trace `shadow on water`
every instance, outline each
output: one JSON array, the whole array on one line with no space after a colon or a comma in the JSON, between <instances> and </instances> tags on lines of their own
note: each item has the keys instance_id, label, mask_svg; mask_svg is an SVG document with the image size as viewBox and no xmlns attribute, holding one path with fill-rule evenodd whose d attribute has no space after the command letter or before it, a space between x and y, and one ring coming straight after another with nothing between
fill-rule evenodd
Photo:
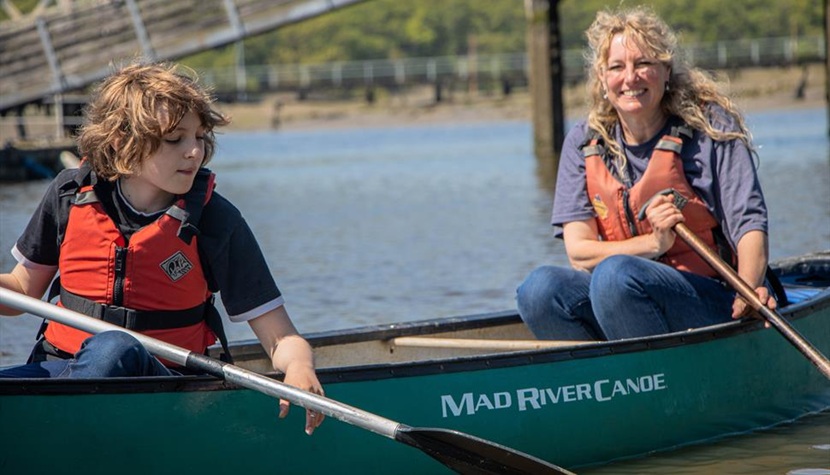
<instances>
[{"instance_id":1,"label":"shadow on water","mask_svg":"<svg viewBox=\"0 0 830 475\"><path fill-rule=\"evenodd\" d=\"M718 474L741 475L773 474L788 475L830 475L830 412L825 412L804 417L794 423L781 425L760 432L722 439L716 442L682 448L662 454L656 454L646 458L616 463L608 466L580 469L580 475L612 475L645 474L702 475Z\"/></svg>"}]
</instances>

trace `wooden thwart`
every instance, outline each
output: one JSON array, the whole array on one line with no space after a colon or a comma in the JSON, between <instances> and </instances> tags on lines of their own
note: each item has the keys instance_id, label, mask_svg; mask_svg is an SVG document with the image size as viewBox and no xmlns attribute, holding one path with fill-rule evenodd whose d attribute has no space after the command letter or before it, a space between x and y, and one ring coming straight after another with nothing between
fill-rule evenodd
<instances>
[{"instance_id":1,"label":"wooden thwart","mask_svg":"<svg viewBox=\"0 0 830 475\"><path fill-rule=\"evenodd\" d=\"M393 346L404 347L419 347L493 350L527 350L576 346L594 343L594 341L541 340L504 340L482 339L452 338L407 336L394 338L389 341Z\"/></svg>"}]
</instances>

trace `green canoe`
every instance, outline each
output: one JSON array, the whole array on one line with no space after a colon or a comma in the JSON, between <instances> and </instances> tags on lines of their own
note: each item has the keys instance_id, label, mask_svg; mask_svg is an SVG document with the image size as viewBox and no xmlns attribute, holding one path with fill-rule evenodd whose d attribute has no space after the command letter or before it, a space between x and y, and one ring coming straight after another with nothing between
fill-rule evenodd
<instances>
[{"instance_id":1,"label":"green canoe","mask_svg":"<svg viewBox=\"0 0 830 475\"><path fill-rule=\"evenodd\" d=\"M315 348L320 376L328 397L409 425L454 429L511 447L570 469L673 448L766 427L830 408L830 382L782 336L754 319L661 336L614 342L562 342L533 340L515 312L503 312L306 335ZM157 474L161 473L328 474L415 474L448 473L448 469L422 452L330 418L310 437L303 434L303 411L295 406L287 420L278 420L275 399L207 377L88 380L0 380L0 473L80 473ZM775 266L793 302L780 311L821 353L830 354L830 251L777 262ZM258 344L247 342L232 347L236 364L260 372L270 368Z\"/></svg>"}]
</instances>

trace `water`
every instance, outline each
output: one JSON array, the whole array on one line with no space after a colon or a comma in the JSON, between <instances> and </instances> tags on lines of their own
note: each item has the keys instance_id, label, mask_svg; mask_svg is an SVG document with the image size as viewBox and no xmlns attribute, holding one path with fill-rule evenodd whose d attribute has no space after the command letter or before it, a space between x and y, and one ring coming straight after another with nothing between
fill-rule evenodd
<instances>
[{"instance_id":1,"label":"water","mask_svg":"<svg viewBox=\"0 0 830 475\"><path fill-rule=\"evenodd\" d=\"M544 263L566 265L563 243L553 239L549 222L553 186L538 172L532 154L532 133L529 123L515 121L466 124L343 130L260 132L230 132L220 136L217 156L210 166L218 175L218 190L239 206L257 236L298 329L307 332L501 310L515 307L514 290L529 271ZM750 114L748 118L760 151L760 176L770 210L771 258L777 259L830 248L830 145L824 108ZM773 430L597 469L589 473L753 473L830 474L830 412ZM47 183L37 182L0 186L0 269L9 270L15 263L8 252L34 210ZM0 366L24 361L40 321L28 316L19 318L0 318ZM228 324L229 337L234 340L254 338L246 324Z\"/></svg>"}]
</instances>

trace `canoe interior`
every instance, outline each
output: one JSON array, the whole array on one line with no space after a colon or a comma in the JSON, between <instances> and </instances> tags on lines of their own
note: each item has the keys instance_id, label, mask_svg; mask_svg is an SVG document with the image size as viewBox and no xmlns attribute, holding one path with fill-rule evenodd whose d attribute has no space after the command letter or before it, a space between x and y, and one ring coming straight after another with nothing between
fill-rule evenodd
<instances>
[{"instance_id":1,"label":"canoe interior","mask_svg":"<svg viewBox=\"0 0 830 475\"><path fill-rule=\"evenodd\" d=\"M450 325L446 320L432 324L428 322L367 328L359 332L352 331L342 334L311 334L306 336L314 347L317 368L321 369L359 366L377 364L381 365L421 361L443 360L462 357L497 353L501 351L490 349L461 348L409 347L396 345L395 338L401 336L416 335L450 339L468 339L529 340L534 338L516 314L509 312L464 318L459 325ZM253 340L236 345L231 349L236 364L260 372L271 371L270 363L258 342ZM481 326L466 328L470 324L479 322Z\"/></svg>"},{"instance_id":2,"label":"canoe interior","mask_svg":"<svg viewBox=\"0 0 830 475\"><path fill-rule=\"evenodd\" d=\"M343 381L342 374L333 380L329 375L352 369L384 368L419 365L426 368L449 363L485 361L489 366L495 357L515 361L510 355L531 355L535 358L559 360L669 347L751 331L761 326L759 322L749 320L672 334L621 341L599 342L537 341L514 310L500 312L362 327L351 329L305 334L314 349L316 362L323 381ZM772 267L781 280L791 301L789 305L778 310L791 320L812 313L818 308L830 306L830 250L775 262ZM273 375L271 364L257 340L248 340L231 344L235 364L260 373ZM518 347L509 349L479 344L487 340L499 343L521 343ZM416 346L398 344L399 339L417 337L421 342ZM210 355L218 358L221 350L217 345L209 349ZM8 386L0 380L0 394L9 391ZM535 341L549 347L545 348L528 347ZM32 386L46 386L45 381ZM435 344L422 344L433 339ZM464 342L478 342L470 346ZM175 386L185 388L187 383Z\"/></svg>"},{"instance_id":3,"label":"canoe interior","mask_svg":"<svg viewBox=\"0 0 830 475\"><path fill-rule=\"evenodd\" d=\"M487 340L528 342L535 339L514 310L495 313L398 324L380 325L339 331L308 334L307 337L315 349L316 364L320 370L351 367L451 360L533 350L521 349L506 350L494 348L478 348L459 345L452 347L452 340ZM776 262L772 266L784 286L790 302L789 306L778 310L790 317L796 317L807 303L817 304L830 298L830 250ZM653 337L622 342L569 343L565 341L557 342L556 352L584 353L592 349L599 352L614 346L640 348L644 345L660 346L683 343L698 338L707 338L708 328L681 335ZM236 364L258 372L272 372L270 364L257 340L239 342L231 349ZM434 338L443 345L412 347L396 345L396 338L414 336ZM757 322L748 321L719 325L717 334L746 331Z\"/></svg>"}]
</instances>

